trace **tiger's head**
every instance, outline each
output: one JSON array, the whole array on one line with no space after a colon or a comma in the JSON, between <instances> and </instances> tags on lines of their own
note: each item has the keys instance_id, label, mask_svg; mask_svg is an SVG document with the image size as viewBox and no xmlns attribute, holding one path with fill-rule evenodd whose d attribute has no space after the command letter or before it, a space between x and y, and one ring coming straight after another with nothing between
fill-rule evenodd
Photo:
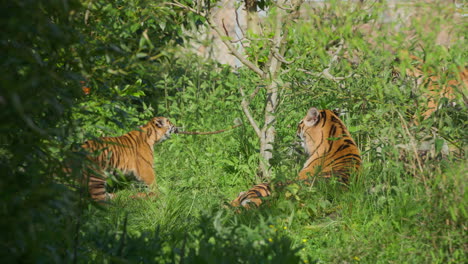
<instances>
[{"instance_id":1,"label":"tiger's head","mask_svg":"<svg viewBox=\"0 0 468 264\"><path fill-rule=\"evenodd\" d=\"M299 123L297 129L297 136L300 140L302 146L309 156L315 152L319 151L325 144L324 140L334 135L324 135L324 128L326 124L330 121L335 122L340 122L338 115L335 111L327 110L319 110L313 107L308 110L306 115Z\"/></svg>"},{"instance_id":2,"label":"tiger's head","mask_svg":"<svg viewBox=\"0 0 468 264\"><path fill-rule=\"evenodd\" d=\"M300 121L298 125L296 134L300 141L302 146L308 155L311 155L312 150L319 144L322 137L322 130L316 126L320 119L320 112L315 108L310 108L308 111L306 116Z\"/></svg>"},{"instance_id":3,"label":"tiger's head","mask_svg":"<svg viewBox=\"0 0 468 264\"><path fill-rule=\"evenodd\" d=\"M178 131L177 127L166 118L164 117L154 117L146 124L140 127L142 131L146 132L147 140L150 145L163 141L170 138L171 134L179 132Z\"/></svg>"}]
</instances>

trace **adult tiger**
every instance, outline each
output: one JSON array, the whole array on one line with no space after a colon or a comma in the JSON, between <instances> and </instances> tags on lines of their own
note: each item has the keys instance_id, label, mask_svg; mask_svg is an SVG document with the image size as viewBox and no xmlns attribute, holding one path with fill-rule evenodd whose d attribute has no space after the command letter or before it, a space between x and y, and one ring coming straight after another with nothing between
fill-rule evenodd
<instances>
[{"instance_id":1,"label":"adult tiger","mask_svg":"<svg viewBox=\"0 0 468 264\"><path fill-rule=\"evenodd\" d=\"M91 163L85 171L85 175L84 179L87 180L88 189L91 197L95 200L101 201L113 197L113 194L107 193L106 188L105 172L114 172L117 170L127 175L131 174L138 180L149 186L155 182L155 175L153 165L153 147L155 143L161 142L169 138L172 133L177 133L177 129L166 117L153 117L147 124L140 127L139 130L135 130L118 137L103 137L96 140L90 140L82 144L82 148L90 153L87 156Z\"/></svg>"},{"instance_id":2,"label":"adult tiger","mask_svg":"<svg viewBox=\"0 0 468 264\"><path fill-rule=\"evenodd\" d=\"M305 116L300 122L297 129L297 135L302 142L302 145L308 155L308 158L298 176L297 180L308 182L316 176L325 178L336 177L345 184L349 183L349 178L352 173L359 170L361 162L360 152L355 142L346 127L340 119L337 114L329 110L319 110L315 108L310 108ZM264 183L256 185L248 191L240 193L238 197L230 203L234 206L241 206L249 208L249 202L259 206L262 202L262 197L270 196L271 193L270 184Z\"/></svg>"}]
</instances>

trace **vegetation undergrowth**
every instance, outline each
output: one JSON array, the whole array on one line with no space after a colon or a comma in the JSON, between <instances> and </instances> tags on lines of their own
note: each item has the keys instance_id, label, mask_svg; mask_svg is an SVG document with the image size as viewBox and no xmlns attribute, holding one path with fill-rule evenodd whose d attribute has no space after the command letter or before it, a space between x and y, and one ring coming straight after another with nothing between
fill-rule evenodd
<instances>
[{"instance_id":1,"label":"vegetation undergrowth","mask_svg":"<svg viewBox=\"0 0 468 264\"><path fill-rule=\"evenodd\" d=\"M0 258L7 263L29 262L48 263L443 263L464 263L468 259L467 236L466 152L468 112L462 95L438 98L438 110L425 119L420 115L426 111L428 85L414 86L415 78L404 71L416 64L407 53L426 59L421 69L428 75L442 75L437 82L442 85L455 76L448 70L465 69L467 50L462 27L449 19L458 9L442 8L422 15L410 23L381 21L386 5L375 4L368 8L349 8L352 3L337 1L304 10L308 19L297 19L291 26L286 55L292 62L278 80L282 88L276 118L276 139L271 162L273 181L294 180L306 157L297 145L296 128L309 107L340 109L342 119L360 148L363 162L362 169L346 189L338 182L317 179L312 186L292 184L274 192L259 209L231 208L228 202L257 182L259 142L242 109L239 87L249 90L264 86L266 82L244 67L234 69L194 54L187 32L203 27L203 18L162 1L138 0L98 1L20 1L1 5L12 14L3 15L0 46L9 52L1 64L7 71L0 79L0 170L5 174L0 179ZM244 126L214 135L175 135L154 147L154 166L157 185L146 188L137 184L108 181L117 198L103 204L90 201L74 184L80 175L64 173L67 159L86 160L75 148L85 140L103 136L118 136L138 128L153 116L165 116L185 131L213 131L230 127L239 118ZM452 25L455 36L448 47L434 44L437 35L424 26L430 22L440 27ZM259 95L250 102L251 111L257 120L263 118L265 90L259 90ZM245 51L258 57L257 65L264 63L262 37ZM353 76L336 81L311 72L321 72L328 67L334 76ZM158 196L144 199L130 197L142 191L154 191ZM380 29L367 34L357 28L370 25ZM332 62L334 51L341 59ZM463 84L454 87L462 91Z\"/></svg>"}]
</instances>

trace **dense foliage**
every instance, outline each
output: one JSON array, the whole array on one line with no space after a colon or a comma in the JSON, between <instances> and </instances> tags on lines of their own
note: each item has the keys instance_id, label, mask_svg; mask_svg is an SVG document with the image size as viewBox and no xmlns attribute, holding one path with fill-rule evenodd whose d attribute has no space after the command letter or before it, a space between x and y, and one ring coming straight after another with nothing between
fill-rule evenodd
<instances>
[{"instance_id":1,"label":"dense foliage","mask_svg":"<svg viewBox=\"0 0 468 264\"><path fill-rule=\"evenodd\" d=\"M459 92L453 106L447 98L440 99L440 109L425 120L419 116L425 109L427 87L414 88L414 78L405 75L405 69L414 65L408 54L424 58L423 72L442 75L441 85L457 75L443 73L465 68L467 53L463 26L467 20L452 20L453 15L463 11L447 6L419 6L420 16L406 24L381 19L386 6L376 3L368 8L347 2L333 1L332 5L305 8L302 15L291 26L286 57L292 63L285 66L280 78L283 89L277 113L277 141L272 162L275 181L295 178L305 158L296 147L295 128L310 106L342 109L344 121L363 153L363 170L347 191L319 181L311 187L292 185L273 195L266 205L256 210L231 209L227 203L254 183L258 160L258 142L241 109L239 87L251 90L265 83L246 68L236 69L199 57L192 52L188 33L203 26L203 19L166 1L134 0L102 1L54 0L40 1L2 1L0 12L2 67L0 98L0 197L0 258L5 262L86 263L95 262L166 263L388 263L461 263L467 259L466 232L468 218L466 188L467 108ZM227 128L239 117L245 126L221 134L193 136L177 135L154 148L158 198L129 199L139 188L131 185L116 189L118 198L103 206L92 202L77 189L70 187L79 173L65 174L62 169L66 160L83 161L82 153L74 151L77 144L93 137L121 135L144 123L152 116L166 116L178 126L190 131L207 131ZM449 48L436 44L438 30L449 27L453 36ZM261 59L265 38L259 38L245 52ZM257 98L250 104L255 118L261 119L264 102ZM318 75L328 67L334 76L346 76L343 80L331 80ZM396 68L402 73L395 78L392 74ZM429 144L423 155L418 149ZM362 30L370 25L375 31Z\"/></svg>"}]
</instances>

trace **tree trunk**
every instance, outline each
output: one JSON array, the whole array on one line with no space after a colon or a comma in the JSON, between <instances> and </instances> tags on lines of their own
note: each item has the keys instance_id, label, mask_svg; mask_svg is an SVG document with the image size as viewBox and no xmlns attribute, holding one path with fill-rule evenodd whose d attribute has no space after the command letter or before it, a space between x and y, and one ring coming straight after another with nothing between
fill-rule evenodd
<instances>
[{"instance_id":1,"label":"tree trunk","mask_svg":"<svg viewBox=\"0 0 468 264\"><path fill-rule=\"evenodd\" d=\"M288 0L279 0L274 4L279 8L277 9L273 31L273 36L270 40L271 45L269 51L268 59L262 68L241 53L235 45L223 33L221 28L215 24L211 18L207 17L209 25L214 29L231 53L243 64L253 71L267 83L264 114L264 122L261 128L255 120L249 109L250 101L259 93L260 87L259 85L250 95L246 95L241 86L239 89L242 96L241 106L244 113L252 126L260 141L260 158L257 181L270 181L272 175L271 166L271 162L276 133L275 127L276 123L276 113L279 100L279 73L282 63L285 62L284 57L286 46L288 31L287 24L299 15L299 8L305 0L291 0L289 8L286 4ZM248 31L257 35L261 35L259 20L257 9L257 0L244 0L247 15ZM243 36L249 40L249 33Z\"/></svg>"},{"instance_id":2,"label":"tree trunk","mask_svg":"<svg viewBox=\"0 0 468 264\"><path fill-rule=\"evenodd\" d=\"M259 29L259 19L257 11L257 0L245 0L244 2L246 11L247 29L248 32L252 32L254 34L258 34L260 30Z\"/></svg>"},{"instance_id":3,"label":"tree trunk","mask_svg":"<svg viewBox=\"0 0 468 264\"><path fill-rule=\"evenodd\" d=\"M259 166L261 174L261 178L271 180L271 164L270 162L273 156L273 145L275 141L276 132L275 128L276 124L276 109L278 105L279 95L278 75L281 68L282 63L279 57L283 57L285 50L285 44L284 42L288 33L288 29L283 29L285 16L284 11L278 10L276 17L276 23L274 31L273 44L266 67L266 73L263 79L269 79L270 83L267 87L265 110L265 118L264 125L261 130L260 143L260 152L261 158ZM278 1L278 5L283 6L285 1Z\"/></svg>"},{"instance_id":4,"label":"tree trunk","mask_svg":"<svg viewBox=\"0 0 468 264\"><path fill-rule=\"evenodd\" d=\"M259 166L260 170L260 177L264 179L271 179L271 166L270 161L273 156L273 145L275 141L276 131L275 127L276 123L276 109L278 102L278 85L273 79L271 83L267 88L265 111L264 115L265 117L264 125L261 130L260 145L260 155L261 157Z\"/></svg>"}]
</instances>

